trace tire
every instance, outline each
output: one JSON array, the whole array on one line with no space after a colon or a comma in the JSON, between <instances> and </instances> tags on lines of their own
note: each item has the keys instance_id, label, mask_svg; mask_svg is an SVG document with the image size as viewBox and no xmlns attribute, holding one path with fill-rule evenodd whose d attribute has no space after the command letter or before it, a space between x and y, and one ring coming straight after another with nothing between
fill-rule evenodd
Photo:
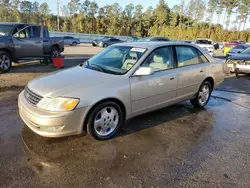
<instances>
[{"instance_id":1,"label":"tire","mask_svg":"<svg viewBox=\"0 0 250 188\"><path fill-rule=\"evenodd\" d=\"M77 44L78 43L74 42L73 41L72 46L77 46Z\"/></svg>"},{"instance_id":2,"label":"tire","mask_svg":"<svg viewBox=\"0 0 250 188\"><path fill-rule=\"evenodd\" d=\"M113 102L104 102L99 104L91 111L91 112L87 121L87 131L89 135L93 138L97 140L106 140L111 138L117 133L120 128L124 123L124 114L121 108L117 103Z\"/></svg>"},{"instance_id":3,"label":"tire","mask_svg":"<svg viewBox=\"0 0 250 188\"><path fill-rule=\"evenodd\" d=\"M108 44L104 43L103 46L104 48L108 47Z\"/></svg>"},{"instance_id":4,"label":"tire","mask_svg":"<svg viewBox=\"0 0 250 188\"><path fill-rule=\"evenodd\" d=\"M49 58L45 58L42 60L40 60L40 63L43 64L47 65L51 62Z\"/></svg>"},{"instance_id":5,"label":"tire","mask_svg":"<svg viewBox=\"0 0 250 188\"><path fill-rule=\"evenodd\" d=\"M10 54L4 51L0 51L0 73L4 73L9 72L10 68L11 70L12 64L12 58Z\"/></svg>"},{"instance_id":6,"label":"tire","mask_svg":"<svg viewBox=\"0 0 250 188\"><path fill-rule=\"evenodd\" d=\"M60 50L56 47L52 47L51 52L51 58L59 56L61 54Z\"/></svg>"},{"instance_id":7,"label":"tire","mask_svg":"<svg viewBox=\"0 0 250 188\"><path fill-rule=\"evenodd\" d=\"M206 106L210 99L212 91L212 87L210 83L207 81L206 81L202 83L200 87L198 92L197 93L195 98L191 100L190 101L192 105L196 108L202 108ZM203 90L204 88L206 90ZM204 91L207 90L206 92ZM203 91L203 94L202 92ZM205 98L202 98L203 97Z\"/></svg>"}]
</instances>

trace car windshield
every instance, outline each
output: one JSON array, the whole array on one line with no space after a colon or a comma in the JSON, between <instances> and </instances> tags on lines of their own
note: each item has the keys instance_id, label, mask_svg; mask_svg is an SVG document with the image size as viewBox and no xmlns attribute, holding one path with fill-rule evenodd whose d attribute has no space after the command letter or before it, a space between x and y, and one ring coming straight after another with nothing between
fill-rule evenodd
<instances>
[{"instance_id":1,"label":"car windshield","mask_svg":"<svg viewBox=\"0 0 250 188\"><path fill-rule=\"evenodd\" d=\"M8 25L0 25L0 37L3 36L8 36L11 31L13 27L14 26Z\"/></svg>"},{"instance_id":2,"label":"car windshield","mask_svg":"<svg viewBox=\"0 0 250 188\"><path fill-rule=\"evenodd\" d=\"M212 41L206 40L198 40L197 39L196 44L212 44Z\"/></svg>"},{"instance_id":3,"label":"car windshield","mask_svg":"<svg viewBox=\"0 0 250 188\"><path fill-rule=\"evenodd\" d=\"M241 54L250 54L250 47L248 47L248 48L241 52Z\"/></svg>"},{"instance_id":4,"label":"car windshield","mask_svg":"<svg viewBox=\"0 0 250 188\"><path fill-rule=\"evenodd\" d=\"M110 46L88 60L84 63L84 67L87 68L94 70L99 71L110 74L121 75L127 73L136 63L146 51L146 49L144 48L139 48L124 46Z\"/></svg>"}]
</instances>

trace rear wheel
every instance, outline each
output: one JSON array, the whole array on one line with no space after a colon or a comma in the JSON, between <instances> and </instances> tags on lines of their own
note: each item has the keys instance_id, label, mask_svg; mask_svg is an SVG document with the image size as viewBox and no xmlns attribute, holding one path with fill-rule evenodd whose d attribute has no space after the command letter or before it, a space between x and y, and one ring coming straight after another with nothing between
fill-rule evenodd
<instances>
[{"instance_id":1,"label":"rear wheel","mask_svg":"<svg viewBox=\"0 0 250 188\"><path fill-rule=\"evenodd\" d=\"M11 69L12 65L12 60L11 56L7 53L3 51L0 51L0 73L5 73L9 71Z\"/></svg>"},{"instance_id":2,"label":"rear wheel","mask_svg":"<svg viewBox=\"0 0 250 188\"><path fill-rule=\"evenodd\" d=\"M52 58L60 56L60 52L61 53L59 49L56 47L52 47L51 52L51 56Z\"/></svg>"},{"instance_id":3,"label":"rear wheel","mask_svg":"<svg viewBox=\"0 0 250 188\"><path fill-rule=\"evenodd\" d=\"M122 111L120 106L117 103L113 102L105 102L96 106L92 111L90 115L88 120L87 127L88 134L90 134L94 139L101 140L105 140L109 139L115 135L118 131L121 126L124 122L124 115Z\"/></svg>"},{"instance_id":4,"label":"rear wheel","mask_svg":"<svg viewBox=\"0 0 250 188\"><path fill-rule=\"evenodd\" d=\"M72 43L73 46L77 46L77 43L75 42Z\"/></svg>"},{"instance_id":5,"label":"rear wheel","mask_svg":"<svg viewBox=\"0 0 250 188\"><path fill-rule=\"evenodd\" d=\"M192 100L191 99L191 103L194 107L198 108L201 108L205 106L206 106L209 101L211 96L212 88L211 84L207 81L206 81L202 83L197 94L196 93L196 97Z\"/></svg>"},{"instance_id":6,"label":"rear wheel","mask_svg":"<svg viewBox=\"0 0 250 188\"><path fill-rule=\"evenodd\" d=\"M103 46L104 48L108 47L108 44L104 43Z\"/></svg>"}]
</instances>

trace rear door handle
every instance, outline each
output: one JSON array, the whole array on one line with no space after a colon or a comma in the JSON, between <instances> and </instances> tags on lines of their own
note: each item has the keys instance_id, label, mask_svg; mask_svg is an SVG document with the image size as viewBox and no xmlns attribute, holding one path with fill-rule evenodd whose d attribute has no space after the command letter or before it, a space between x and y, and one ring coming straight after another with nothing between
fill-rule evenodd
<instances>
[{"instance_id":1,"label":"rear door handle","mask_svg":"<svg viewBox=\"0 0 250 188\"><path fill-rule=\"evenodd\" d=\"M43 42L49 42L49 40L43 40Z\"/></svg>"},{"instance_id":2,"label":"rear door handle","mask_svg":"<svg viewBox=\"0 0 250 188\"><path fill-rule=\"evenodd\" d=\"M176 78L174 77L170 77L170 80L174 80Z\"/></svg>"},{"instance_id":3,"label":"rear door handle","mask_svg":"<svg viewBox=\"0 0 250 188\"><path fill-rule=\"evenodd\" d=\"M42 42L39 41L37 41L33 43L37 44L40 44Z\"/></svg>"},{"instance_id":4,"label":"rear door handle","mask_svg":"<svg viewBox=\"0 0 250 188\"><path fill-rule=\"evenodd\" d=\"M201 70L200 69L200 73L203 73L205 71Z\"/></svg>"}]
</instances>

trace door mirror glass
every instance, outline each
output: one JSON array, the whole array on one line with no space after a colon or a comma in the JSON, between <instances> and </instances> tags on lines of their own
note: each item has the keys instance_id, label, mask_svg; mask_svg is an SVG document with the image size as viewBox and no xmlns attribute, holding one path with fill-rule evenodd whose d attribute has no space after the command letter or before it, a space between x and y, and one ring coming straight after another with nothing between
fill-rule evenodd
<instances>
[{"instance_id":1,"label":"door mirror glass","mask_svg":"<svg viewBox=\"0 0 250 188\"><path fill-rule=\"evenodd\" d=\"M140 67L134 74L134 76L145 76L154 74L154 68L150 67Z\"/></svg>"}]
</instances>

